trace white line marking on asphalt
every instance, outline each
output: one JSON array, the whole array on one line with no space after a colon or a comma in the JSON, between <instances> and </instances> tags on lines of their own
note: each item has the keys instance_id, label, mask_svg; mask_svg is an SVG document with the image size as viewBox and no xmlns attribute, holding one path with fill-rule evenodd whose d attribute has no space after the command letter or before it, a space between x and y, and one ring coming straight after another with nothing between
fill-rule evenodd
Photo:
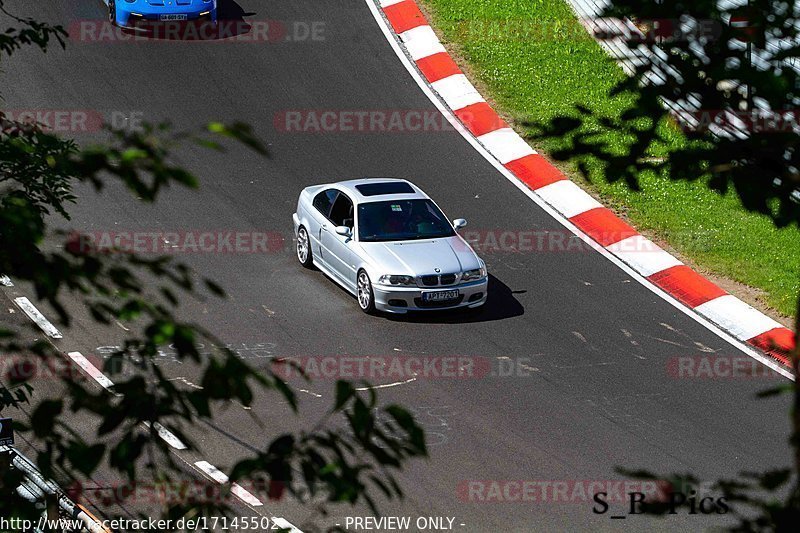
<instances>
[{"instance_id":1,"label":"white line marking on asphalt","mask_svg":"<svg viewBox=\"0 0 800 533\"><path fill-rule=\"evenodd\" d=\"M109 389L113 387L113 382L93 365L79 352L70 352L66 354L71 358L86 372L105 388ZM160 423L156 422L154 426L159 436L173 448L179 450L185 450L189 447ZM262 502L238 484L234 482L231 486L231 492L245 503L255 507L263 506ZM228 482L228 477L207 461L200 461L194 464L213 479L223 484ZM272 522L278 524L283 528L289 528L292 532L303 533L285 519L278 517L271 517ZM149 423L145 422L146 427L150 427Z\"/></svg>"},{"instance_id":2,"label":"white line marking on asphalt","mask_svg":"<svg viewBox=\"0 0 800 533\"><path fill-rule=\"evenodd\" d=\"M465 129L453 112L445 106L428 85L415 65L400 45L394 33L382 15L374 0L364 0L387 40L406 69L422 91L451 124L474 149L510 182L554 219L611 262L649 290L667 302L679 311L751 357L778 373L791 380L795 379L791 372L753 347L741 341L689 308L642 276L592 239L545 201L507 169L481 145L473 135ZM544 187L537 190L541 191Z\"/></svg>"},{"instance_id":3,"label":"white line marking on asphalt","mask_svg":"<svg viewBox=\"0 0 800 533\"><path fill-rule=\"evenodd\" d=\"M179 438L162 425L160 423L156 422L154 426L159 437L172 447L179 450L184 450L188 449L188 446L182 442ZM146 422L145 423L146 426L150 427L150 423Z\"/></svg>"},{"instance_id":4,"label":"white line marking on asphalt","mask_svg":"<svg viewBox=\"0 0 800 533\"><path fill-rule=\"evenodd\" d=\"M226 484L229 480L228 476L206 461L199 461L194 464L197 467L214 480L221 484ZM263 506L262 502L235 482L231 486L231 492L245 502L254 506Z\"/></svg>"},{"instance_id":5,"label":"white line marking on asphalt","mask_svg":"<svg viewBox=\"0 0 800 533\"><path fill-rule=\"evenodd\" d=\"M174 454L178 459L179 460L183 462L189 469L193 468L198 469L197 465L192 463L188 461L180 454ZM251 506L245 504L249 508L262 516L266 516L266 515L255 509Z\"/></svg>"},{"instance_id":6,"label":"white line marking on asphalt","mask_svg":"<svg viewBox=\"0 0 800 533\"><path fill-rule=\"evenodd\" d=\"M177 378L172 378L167 381L179 381L190 387L200 390L203 390L204 387L200 386L188 381L185 377L175 377Z\"/></svg>"},{"instance_id":7,"label":"white line marking on asphalt","mask_svg":"<svg viewBox=\"0 0 800 533\"><path fill-rule=\"evenodd\" d=\"M290 533L302 533L302 531L297 528L285 519L278 517L272 517L272 522L279 527L284 529L288 529Z\"/></svg>"},{"instance_id":8,"label":"white line marking on asphalt","mask_svg":"<svg viewBox=\"0 0 800 533\"><path fill-rule=\"evenodd\" d=\"M113 387L113 382L103 374L79 352L69 352L68 356L74 360L79 366L105 388L109 389ZM159 437L174 449L185 450L189 447L157 421L154 426ZM254 507L263 506L262 502L238 484L234 482L231 486L231 492L244 502ZM228 483L228 477L207 461L199 461L194 465L221 484ZM275 524L282 520L282 528L291 528L292 532L303 533L284 519L277 517L270 517ZM145 422L145 426L150 427L149 423Z\"/></svg>"},{"instance_id":9,"label":"white line marking on asphalt","mask_svg":"<svg viewBox=\"0 0 800 533\"><path fill-rule=\"evenodd\" d=\"M676 346L683 348L685 348L685 346L680 343L657 337L651 337L654 339L660 342Z\"/></svg>"},{"instance_id":10,"label":"white line marking on asphalt","mask_svg":"<svg viewBox=\"0 0 800 533\"><path fill-rule=\"evenodd\" d=\"M79 352L69 352L67 355L83 369L88 374L98 382L104 389L111 389L114 383L90 362Z\"/></svg>"},{"instance_id":11,"label":"white line marking on asphalt","mask_svg":"<svg viewBox=\"0 0 800 533\"><path fill-rule=\"evenodd\" d=\"M393 387L416 381L416 376L407 380L398 382L380 385L365 387L356 388L355 390L359 391L374 390Z\"/></svg>"},{"instance_id":12,"label":"white line marking on asphalt","mask_svg":"<svg viewBox=\"0 0 800 533\"><path fill-rule=\"evenodd\" d=\"M226 484L229 480L228 476L207 461L199 461L193 464L214 480L221 484ZM263 506L262 502L246 490L236 483L231 484L231 492L243 501L248 504L255 507ZM285 519L280 517L274 516L270 518L272 522L280 528L287 529L292 533L304 533Z\"/></svg>"},{"instance_id":13,"label":"white line marking on asphalt","mask_svg":"<svg viewBox=\"0 0 800 533\"><path fill-rule=\"evenodd\" d=\"M386 7L399 3L406 0L381 0L381 7L385 8Z\"/></svg>"},{"instance_id":14,"label":"white line marking on asphalt","mask_svg":"<svg viewBox=\"0 0 800 533\"><path fill-rule=\"evenodd\" d=\"M8 276L2 275L0 275L0 285L10 287L14 286L13 285L13 284Z\"/></svg>"},{"instance_id":15,"label":"white line marking on asphalt","mask_svg":"<svg viewBox=\"0 0 800 533\"><path fill-rule=\"evenodd\" d=\"M703 343L694 341L694 345L701 351L707 353L713 353L718 351L714 349L704 345Z\"/></svg>"},{"instance_id":16,"label":"white line marking on asphalt","mask_svg":"<svg viewBox=\"0 0 800 533\"><path fill-rule=\"evenodd\" d=\"M80 352L68 352L68 356L103 387L108 390L112 389L114 385L112 381L83 356ZM184 450L189 449L187 445L183 443L180 439L158 422L155 422L155 428L159 437L172 447L178 450ZM149 423L145 422L146 427L150 427Z\"/></svg>"},{"instance_id":17,"label":"white line marking on asphalt","mask_svg":"<svg viewBox=\"0 0 800 533\"><path fill-rule=\"evenodd\" d=\"M28 317L32 319L43 332L52 338L57 339L63 338L63 336L56 327L52 325L26 297L17 297L14 301L25 313Z\"/></svg>"}]
</instances>

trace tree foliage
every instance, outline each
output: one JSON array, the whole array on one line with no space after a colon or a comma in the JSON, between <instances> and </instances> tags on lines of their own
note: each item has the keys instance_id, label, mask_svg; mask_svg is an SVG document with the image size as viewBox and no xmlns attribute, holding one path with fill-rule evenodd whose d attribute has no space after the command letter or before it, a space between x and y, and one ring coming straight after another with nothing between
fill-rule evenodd
<instances>
[{"instance_id":1,"label":"tree foliage","mask_svg":"<svg viewBox=\"0 0 800 533\"><path fill-rule=\"evenodd\" d=\"M0 113L0 272L33 287L38 299L48 303L65 325L71 321L65 300L81 302L97 323L128 323L132 329L122 349L107 360L104 370L115 383L113 390L101 390L69 372L59 376L64 396L39 398L25 373L8 372L0 378L0 412L29 412L27 421L15 421L17 431L31 439L39 451L36 462L43 475L56 478L66 487L90 478L102 468L132 482L145 477L157 483L182 477L168 445L157 435L160 424L193 449L195 445L183 429L203 421L212 421L214 408L233 401L249 408L259 393L273 393L296 413L299 407L295 393L276 373L251 367L230 350L219 347L211 356L199 352L198 344L225 346L212 332L178 318L181 298L225 297L222 288L168 257L146 258L130 253L110 253L86 246L80 236L51 231L52 217L69 218L69 206L78 202L73 190L77 184L88 184L100 192L109 182L120 181L141 202L155 202L166 187L198 187L197 177L171 160L175 146L194 142L224 158L224 142L239 142L267 158L268 152L245 124L211 123L205 132L176 133L166 124L145 126L142 131L108 131L110 141L88 148L44 130L37 124L16 122ZM233 465L231 480L261 480L272 498L290 496L305 502L364 503L378 513L377 493L389 499L404 495L395 477L409 459L426 455L424 435L409 413L399 405L380 406L373 392L358 392L350 382L341 381L329 412L309 432L281 434L252 456ZM65 47L65 29L9 14L0 0L0 10L12 24L0 33L0 57L7 57L26 45L46 50ZM18 356L18 364L51 365L65 356L45 341L27 345L8 328L0 328L0 357ZM173 345L179 360L201 366L201 388L181 389L160 370L154 359L163 345ZM38 517L41 512L9 490L16 485L18 472L6 471L4 495L0 495L0 517ZM164 517L216 515L230 510L223 501L175 502L163 510ZM97 420L96 440L86 440L70 423L80 417ZM54 239L64 246L46 245ZM121 372L134 365L136 372Z\"/></svg>"},{"instance_id":2,"label":"tree foliage","mask_svg":"<svg viewBox=\"0 0 800 533\"><path fill-rule=\"evenodd\" d=\"M604 178L612 182L623 180L636 191L640 174L651 171L671 180L702 181L721 194L733 189L746 209L767 215L780 227L800 223L800 156L798 131L790 126L800 123L797 112L800 95L800 46L798 35L797 1L759 0L720 2L715 0L681 1L640 0L613 0L602 16L631 18L642 29L625 40L631 51L633 74L614 87L609 96L631 104L618 116L602 116L586 105L577 106L578 117L560 117L546 124L534 124L540 137L567 137L570 144L554 154L555 159L577 161L588 178L590 163L600 164ZM598 120L606 131L618 131L627 142L622 147L610 145L608 136L597 135L598 131L581 128L588 117ZM665 138L665 127L682 127L688 142L676 146ZM730 127L729 135L721 135L711 124ZM643 53L650 57L650 61L635 61Z\"/></svg>"},{"instance_id":3,"label":"tree foliage","mask_svg":"<svg viewBox=\"0 0 800 533\"><path fill-rule=\"evenodd\" d=\"M575 162L587 179L601 178L611 182L623 181L630 189L639 190L639 176L649 172L670 180L699 181L720 194L735 193L744 209L767 216L777 227L800 226L800 127L797 110L800 99L800 6L795 0L682 1L646 0L611 0L601 17L630 20L640 29L622 38L632 54L625 59L632 72L611 90L608 96L630 103L619 116L606 116L587 105L576 105L574 115L558 117L547 123L531 123L535 138L565 138L566 146L552 155L558 160ZM764 392L764 396L791 391L793 398L791 450L794 467L768 472L743 472L738 479L717 481L710 489L733 504L736 531L796 531L800 518L800 386L795 384ZM669 476L674 490L688 491L701 485L691 473ZM678 127L684 132L684 142L672 142L664 135ZM621 470L627 474L650 479L666 479L651 472ZM659 515L666 511L665 502L654 502L644 510ZM795 376L799 374L800 346L791 357ZM800 299L795 330L800 334ZM600 135L611 131L620 135Z\"/></svg>"}]
</instances>

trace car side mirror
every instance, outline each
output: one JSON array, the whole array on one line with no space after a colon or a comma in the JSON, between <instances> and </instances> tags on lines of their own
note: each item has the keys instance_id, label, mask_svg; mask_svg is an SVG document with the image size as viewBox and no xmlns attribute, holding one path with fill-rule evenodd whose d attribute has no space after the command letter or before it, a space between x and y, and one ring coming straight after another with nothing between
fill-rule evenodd
<instances>
[{"instance_id":1,"label":"car side mirror","mask_svg":"<svg viewBox=\"0 0 800 533\"><path fill-rule=\"evenodd\" d=\"M467 221L466 220L462 218L458 218L458 219L453 220L453 228L457 230L462 228L466 226L467 225Z\"/></svg>"},{"instance_id":2,"label":"car side mirror","mask_svg":"<svg viewBox=\"0 0 800 533\"><path fill-rule=\"evenodd\" d=\"M337 234L348 238L352 236L352 229L346 226L336 226L335 231Z\"/></svg>"}]
</instances>

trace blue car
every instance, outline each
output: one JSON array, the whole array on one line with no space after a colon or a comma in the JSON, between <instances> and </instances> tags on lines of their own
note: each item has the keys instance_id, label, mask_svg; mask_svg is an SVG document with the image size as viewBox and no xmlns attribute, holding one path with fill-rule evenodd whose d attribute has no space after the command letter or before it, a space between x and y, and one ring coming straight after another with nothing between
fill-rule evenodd
<instances>
[{"instance_id":1,"label":"blue car","mask_svg":"<svg viewBox=\"0 0 800 533\"><path fill-rule=\"evenodd\" d=\"M108 15L110 23L123 27L136 27L138 23L169 22L179 22L188 21L217 23L217 0L104 0L108 8Z\"/></svg>"}]
</instances>

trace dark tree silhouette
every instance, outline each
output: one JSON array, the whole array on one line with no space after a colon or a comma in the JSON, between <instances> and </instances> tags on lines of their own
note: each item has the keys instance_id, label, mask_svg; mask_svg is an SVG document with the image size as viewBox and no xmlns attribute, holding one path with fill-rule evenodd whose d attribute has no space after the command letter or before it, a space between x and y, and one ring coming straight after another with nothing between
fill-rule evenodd
<instances>
[{"instance_id":1,"label":"dark tree silhouette","mask_svg":"<svg viewBox=\"0 0 800 533\"><path fill-rule=\"evenodd\" d=\"M275 373L253 369L231 351L220 347L210 356L199 353L198 344L225 346L210 332L176 318L180 297L225 297L222 288L169 258L145 258L129 253L111 253L90 249L79 235L59 235L49 229L48 217L69 218L67 206L78 201L71 191L77 183L88 183L100 191L107 182L118 180L143 202L156 202L161 191L170 186L197 187L197 178L171 160L171 152L179 143L198 143L224 158L224 142L240 142L267 158L268 152L244 124L211 123L205 132L175 133L166 125L148 125L138 132L110 131L110 143L87 148L43 130L39 125L14 121L0 113L0 273L33 286L37 297L53 306L63 324L71 319L63 300L81 301L98 323L135 323L122 349L106 362L105 371L113 374L123 364L137 364L134 376L115 373L113 391L98 391L70 372L58 376L66 392L64 397L37 400L25 372L10 371L0 378L0 412L23 406L30 415L26 421L15 421L17 431L32 439L40 451L35 461L41 472L62 482L62 486L87 479L102 465L131 482L146 476L161 482L179 479L181 474L165 442L157 436L158 423L192 448L196 446L181 428L212 419L213 408L233 400L249 407L258 392L270 392L296 411L298 407L293 390ZM231 480L262 480L271 497L292 496L320 511L320 502L364 503L378 513L376 492L389 499L404 495L394 475L412 458L427 456L423 432L406 409L396 405L379 406L375 394L358 392L350 382L339 381L333 405L312 431L295 434L287 431L251 457L237 463L230 473ZM28 45L59 53L66 44L66 30L9 13L0 0L0 59ZM16 364L48 364L65 357L46 341L27 346L8 328L0 327L0 357L15 357ZM186 390L177 387L159 369L154 359L163 345L173 345L180 360L202 366L201 388ZM20 473L6 469L1 481L0 516L37 519L42 513L13 491ZM176 501L163 510L164 518L219 515L230 511L224 501ZM70 425L73 416L94 417L97 421L97 442L84 440ZM63 249L42 248L46 237L63 239Z\"/></svg>"},{"instance_id":2,"label":"dark tree silhouette","mask_svg":"<svg viewBox=\"0 0 800 533\"><path fill-rule=\"evenodd\" d=\"M586 179L623 180L632 190L639 190L638 177L648 172L670 180L699 181L722 195L733 189L744 209L769 217L777 227L800 226L800 141L797 110L800 97L800 42L798 38L800 7L796 1L752 0L721 2L714 0L612 0L601 16L631 20L641 31L608 35L603 38L622 38L631 53L632 75L616 85L608 96L629 104L619 116L606 116L585 105L577 106L571 116L560 116L547 123L528 123L533 139L562 138L567 146L551 155L558 160L575 162ZM772 472L744 473L740 479L719 481L718 490L751 511L740 514L737 530L796 530L800 514L800 386L794 385L764 392L764 396L789 391L794 395L791 446L795 468ZM691 487L698 482L690 475L672 476L675 487ZM685 133L685 142L671 143L664 134L677 127ZM797 341L791 359L795 376L799 373L800 351ZM794 332L800 333L800 294ZM625 471L653 479L665 479L652 473ZM649 512L664 513L664 505L649 506Z\"/></svg>"}]
</instances>

